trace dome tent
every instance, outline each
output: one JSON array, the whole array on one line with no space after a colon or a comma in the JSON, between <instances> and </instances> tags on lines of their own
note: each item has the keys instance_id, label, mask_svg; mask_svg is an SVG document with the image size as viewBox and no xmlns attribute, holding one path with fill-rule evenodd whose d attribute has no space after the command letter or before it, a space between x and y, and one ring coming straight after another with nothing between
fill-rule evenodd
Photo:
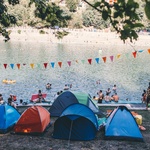
<instances>
[{"instance_id":1,"label":"dome tent","mask_svg":"<svg viewBox=\"0 0 150 150\"><path fill-rule=\"evenodd\" d=\"M94 139L98 130L98 121L95 114L94 114L92 110L85 105L77 103L78 104L73 104L69 106L64 110L59 118L55 121L54 126L53 138L59 139L74 140L81 140L85 141Z\"/></svg>"},{"instance_id":2,"label":"dome tent","mask_svg":"<svg viewBox=\"0 0 150 150\"><path fill-rule=\"evenodd\" d=\"M34 106L30 107L26 110L25 110L18 121L14 127L14 132L20 134L39 134L43 133L48 126L49 126L50 122L50 114L44 107L40 106Z\"/></svg>"},{"instance_id":3,"label":"dome tent","mask_svg":"<svg viewBox=\"0 0 150 150\"><path fill-rule=\"evenodd\" d=\"M0 105L0 133L5 133L12 129L13 127L16 123L20 117L20 113L13 107L9 105Z\"/></svg>"}]
</instances>

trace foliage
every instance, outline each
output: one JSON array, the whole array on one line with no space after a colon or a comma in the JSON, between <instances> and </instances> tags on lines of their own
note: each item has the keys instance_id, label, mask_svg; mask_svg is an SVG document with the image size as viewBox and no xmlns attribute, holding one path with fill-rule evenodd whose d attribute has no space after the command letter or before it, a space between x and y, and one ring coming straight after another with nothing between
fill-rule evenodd
<instances>
[{"instance_id":1,"label":"foliage","mask_svg":"<svg viewBox=\"0 0 150 150\"><path fill-rule=\"evenodd\" d=\"M70 33L66 31L62 31L61 33L61 31L57 31L55 34L55 36L59 39L61 39L65 36L69 34Z\"/></svg>"},{"instance_id":2,"label":"foliage","mask_svg":"<svg viewBox=\"0 0 150 150\"><path fill-rule=\"evenodd\" d=\"M66 0L66 5L70 11L71 12L76 12L78 3L79 3L79 0Z\"/></svg>"},{"instance_id":3,"label":"foliage","mask_svg":"<svg viewBox=\"0 0 150 150\"><path fill-rule=\"evenodd\" d=\"M150 27L150 21L146 21L148 19L150 20L150 0L114 0L118 1L110 5L106 0L95 0L93 4L88 2L87 0L82 0L87 4L94 9L87 9L83 14L83 25L88 26L93 26L97 28L101 29L110 25L120 34L120 38L124 41L128 39L132 42L133 40L137 40L138 36L136 31L140 29L144 28L144 25ZM67 27L69 24L69 20L72 19L70 15L62 10L59 6L54 3L49 2L49 0L0 0L0 34L5 37L5 41L9 40L9 33L6 29L12 25L22 25L27 24L33 26L37 26L38 28L45 27L53 27L57 26L62 27ZM78 0L66 0L66 3L70 11L75 12L79 2ZM79 17L75 18L73 14L74 19L72 22L71 26L78 28L82 27L82 21ZM60 38L68 34L59 32L55 35Z\"/></svg>"}]
</instances>

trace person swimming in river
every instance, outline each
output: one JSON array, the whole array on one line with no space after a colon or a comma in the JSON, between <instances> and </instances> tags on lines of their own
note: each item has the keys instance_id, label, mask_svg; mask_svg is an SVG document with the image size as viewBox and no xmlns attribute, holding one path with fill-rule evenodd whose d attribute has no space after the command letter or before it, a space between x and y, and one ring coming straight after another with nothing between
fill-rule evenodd
<instances>
[{"instance_id":1,"label":"person swimming in river","mask_svg":"<svg viewBox=\"0 0 150 150\"><path fill-rule=\"evenodd\" d=\"M46 89L51 89L51 85L53 84L47 83L46 85Z\"/></svg>"}]
</instances>

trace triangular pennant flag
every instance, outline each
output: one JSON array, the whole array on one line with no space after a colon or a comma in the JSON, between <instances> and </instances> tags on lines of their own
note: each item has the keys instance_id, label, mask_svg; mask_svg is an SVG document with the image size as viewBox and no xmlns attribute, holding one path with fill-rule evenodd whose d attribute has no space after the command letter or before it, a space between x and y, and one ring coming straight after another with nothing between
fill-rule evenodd
<instances>
[{"instance_id":1,"label":"triangular pennant flag","mask_svg":"<svg viewBox=\"0 0 150 150\"><path fill-rule=\"evenodd\" d=\"M88 59L89 64L91 65L92 61L92 59Z\"/></svg>"},{"instance_id":2,"label":"triangular pennant flag","mask_svg":"<svg viewBox=\"0 0 150 150\"><path fill-rule=\"evenodd\" d=\"M71 66L71 61L67 61L68 65Z\"/></svg>"},{"instance_id":3,"label":"triangular pennant flag","mask_svg":"<svg viewBox=\"0 0 150 150\"><path fill-rule=\"evenodd\" d=\"M105 64L107 58L106 57L102 57Z\"/></svg>"},{"instance_id":4,"label":"triangular pennant flag","mask_svg":"<svg viewBox=\"0 0 150 150\"><path fill-rule=\"evenodd\" d=\"M82 60L81 61L84 65L85 60Z\"/></svg>"},{"instance_id":5,"label":"triangular pennant flag","mask_svg":"<svg viewBox=\"0 0 150 150\"><path fill-rule=\"evenodd\" d=\"M52 68L54 68L55 64L56 63L52 62L50 63Z\"/></svg>"},{"instance_id":6,"label":"triangular pennant flag","mask_svg":"<svg viewBox=\"0 0 150 150\"><path fill-rule=\"evenodd\" d=\"M99 58L95 58L95 60L99 65Z\"/></svg>"},{"instance_id":7,"label":"triangular pennant flag","mask_svg":"<svg viewBox=\"0 0 150 150\"><path fill-rule=\"evenodd\" d=\"M145 50L138 50L139 53L141 53Z\"/></svg>"},{"instance_id":8,"label":"triangular pennant flag","mask_svg":"<svg viewBox=\"0 0 150 150\"><path fill-rule=\"evenodd\" d=\"M34 64L32 63L31 62L30 66L33 70L34 67Z\"/></svg>"},{"instance_id":9,"label":"triangular pennant flag","mask_svg":"<svg viewBox=\"0 0 150 150\"><path fill-rule=\"evenodd\" d=\"M10 64L10 66L13 70L14 67L14 64Z\"/></svg>"},{"instance_id":10,"label":"triangular pennant flag","mask_svg":"<svg viewBox=\"0 0 150 150\"><path fill-rule=\"evenodd\" d=\"M18 68L19 70L20 68L20 64L16 64Z\"/></svg>"},{"instance_id":11,"label":"triangular pennant flag","mask_svg":"<svg viewBox=\"0 0 150 150\"><path fill-rule=\"evenodd\" d=\"M47 67L48 63L44 63L45 70Z\"/></svg>"},{"instance_id":12,"label":"triangular pennant flag","mask_svg":"<svg viewBox=\"0 0 150 150\"><path fill-rule=\"evenodd\" d=\"M62 64L62 62L58 62L59 67L61 68Z\"/></svg>"},{"instance_id":13,"label":"triangular pennant flag","mask_svg":"<svg viewBox=\"0 0 150 150\"><path fill-rule=\"evenodd\" d=\"M39 66L41 66L38 62L37 67L40 68L42 68Z\"/></svg>"},{"instance_id":14,"label":"triangular pennant flag","mask_svg":"<svg viewBox=\"0 0 150 150\"><path fill-rule=\"evenodd\" d=\"M7 68L7 64L3 64L5 69Z\"/></svg>"},{"instance_id":15,"label":"triangular pennant flag","mask_svg":"<svg viewBox=\"0 0 150 150\"><path fill-rule=\"evenodd\" d=\"M150 54L150 49L148 49L148 53Z\"/></svg>"},{"instance_id":16,"label":"triangular pennant flag","mask_svg":"<svg viewBox=\"0 0 150 150\"><path fill-rule=\"evenodd\" d=\"M113 63L114 56L110 56L110 59Z\"/></svg>"},{"instance_id":17,"label":"triangular pennant flag","mask_svg":"<svg viewBox=\"0 0 150 150\"><path fill-rule=\"evenodd\" d=\"M126 53L126 57L129 58L129 53Z\"/></svg>"},{"instance_id":18,"label":"triangular pennant flag","mask_svg":"<svg viewBox=\"0 0 150 150\"><path fill-rule=\"evenodd\" d=\"M117 54L117 58L119 59L121 55L122 54Z\"/></svg>"},{"instance_id":19,"label":"triangular pennant flag","mask_svg":"<svg viewBox=\"0 0 150 150\"><path fill-rule=\"evenodd\" d=\"M136 53L136 51L132 53L134 57L135 59L136 57L137 51Z\"/></svg>"},{"instance_id":20,"label":"triangular pennant flag","mask_svg":"<svg viewBox=\"0 0 150 150\"><path fill-rule=\"evenodd\" d=\"M76 63L78 63L78 60L76 60Z\"/></svg>"}]
</instances>

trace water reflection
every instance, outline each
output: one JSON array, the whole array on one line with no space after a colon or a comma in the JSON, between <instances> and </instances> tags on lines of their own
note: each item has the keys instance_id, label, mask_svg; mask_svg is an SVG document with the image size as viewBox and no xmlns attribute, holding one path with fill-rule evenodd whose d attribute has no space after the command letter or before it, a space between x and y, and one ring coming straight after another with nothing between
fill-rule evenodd
<instances>
[{"instance_id":1,"label":"water reflection","mask_svg":"<svg viewBox=\"0 0 150 150\"><path fill-rule=\"evenodd\" d=\"M48 99L52 99L54 95L58 91L62 90L65 84L72 84L73 86L72 91L81 91L86 92L92 95L96 95L97 91L101 89L105 92L108 88L112 88L115 83L118 89L118 94L122 100L128 98L132 100L140 100L143 89L146 89L150 80L149 76L150 72L149 66L150 66L149 58L149 54L147 52L148 47L136 47L137 50L142 49L146 50L142 53L138 53L137 58L133 58L132 51L134 50L128 45L122 45L118 46L112 45L105 45L71 44L53 44L49 43L23 42L7 42L9 43L0 42L1 47L0 54L1 65L0 66L0 80L6 79L12 79L17 81L16 84L3 84L1 81L0 91L3 95L3 96L6 101L10 93L16 94L18 99L29 100L33 93L37 93L39 89L48 94ZM49 81L52 85L52 90L46 90L45 86ZM104 63L102 57L107 56L106 64ZM98 64L96 63L95 58L100 58L100 63ZM55 67L53 68L51 67L50 62L55 62ZM97 86L96 81L100 79L102 84L98 85ZM21 68L19 70L16 66L17 63L21 64ZM8 64L7 69L4 69L3 63ZM90 66L87 59L92 59L92 63ZM62 67L60 68L57 63L62 61ZM35 65L33 70L30 66L31 62ZM45 70L43 63L49 63ZM119 59L115 56L120 53L122 55ZM109 56L114 56L113 62L110 60ZM11 63L15 65L14 70L10 66ZM71 66L67 65L67 61L71 61ZM98 51L102 48L102 54Z\"/></svg>"}]
</instances>

